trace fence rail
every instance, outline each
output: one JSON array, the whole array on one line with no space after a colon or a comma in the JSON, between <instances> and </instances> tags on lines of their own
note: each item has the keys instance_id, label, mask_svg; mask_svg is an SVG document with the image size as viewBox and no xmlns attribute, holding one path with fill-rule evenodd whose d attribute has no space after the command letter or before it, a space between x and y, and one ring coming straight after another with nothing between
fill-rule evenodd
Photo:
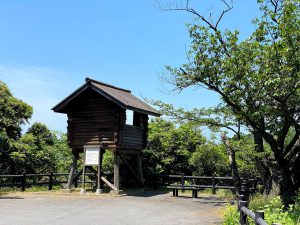
<instances>
[{"instance_id":1,"label":"fence rail","mask_svg":"<svg viewBox=\"0 0 300 225\"><path fill-rule=\"evenodd\" d=\"M264 211L258 210L260 211L253 212L249 209L247 208L248 204L248 201L245 201L245 196L243 195L238 195L237 206L238 206L238 210L240 213L240 220L239 218L240 225L247 225L249 224L247 220L249 220L246 218L248 218L252 219L255 223L255 225L268 225L266 221L264 219ZM272 225L282 225L279 223L272 223Z\"/></svg>"},{"instance_id":2,"label":"fence rail","mask_svg":"<svg viewBox=\"0 0 300 225\"><path fill-rule=\"evenodd\" d=\"M36 186L48 186L48 190L53 190L53 186L55 185L66 184L67 182L68 173L56 173L50 172L52 173L35 174L31 174L23 173L20 175L0 175L0 179L9 179L11 180L8 182L3 182L0 180L0 187L20 187L21 191L25 191L27 187ZM81 183L80 179L75 181L75 185L77 188L77 183ZM91 176L96 175L93 173L86 173L87 176ZM86 183L97 183L94 181L86 181ZM36 179L41 179L37 181L31 180L35 178ZM65 179L58 179L59 177L62 178L62 177Z\"/></svg>"},{"instance_id":3,"label":"fence rail","mask_svg":"<svg viewBox=\"0 0 300 225\"><path fill-rule=\"evenodd\" d=\"M153 189L156 190L158 186L167 186L177 184L184 186L187 181L191 187L193 185L204 188L208 188L212 189L212 194L215 194L217 189L224 189L235 190L235 186L233 184L233 177L207 176L187 176L183 174L179 175L153 174L155 175L151 175ZM257 190L258 179L250 179L242 178L242 190L245 195L251 194L256 192Z\"/></svg>"}]
</instances>

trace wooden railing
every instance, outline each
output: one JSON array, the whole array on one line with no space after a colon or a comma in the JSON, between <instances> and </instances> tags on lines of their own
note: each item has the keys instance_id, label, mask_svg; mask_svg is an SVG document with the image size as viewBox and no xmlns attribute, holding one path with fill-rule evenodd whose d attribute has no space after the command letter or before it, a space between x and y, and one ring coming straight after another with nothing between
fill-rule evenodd
<instances>
[{"instance_id":1,"label":"wooden railing","mask_svg":"<svg viewBox=\"0 0 300 225\"><path fill-rule=\"evenodd\" d=\"M217 189L225 189L234 190L235 188L233 184L233 178L231 177L209 176L188 176L181 174L183 175L159 175L155 174L157 175L151 175L152 179L152 181L153 189L156 190L158 186L168 186L174 184L179 184L183 185L187 182L191 185L195 185L198 187L205 188L209 188L212 190L212 194L215 194ZM241 179L243 184L242 188L244 192L247 192L244 194L251 194L256 192L257 188L258 179L249 179L243 178Z\"/></svg>"},{"instance_id":2,"label":"wooden railing","mask_svg":"<svg viewBox=\"0 0 300 225\"><path fill-rule=\"evenodd\" d=\"M48 190L52 190L54 185L66 184L67 182L68 173L56 173L50 172L52 173L36 174L31 174L23 173L20 175L0 175L0 188L3 187L18 187L22 190L20 191L25 191L27 187L38 186L48 186ZM75 183L75 187L77 187L77 183L78 183L82 182L80 180L76 180ZM86 183L95 183L95 181L86 181ZM95 175L92 173L86 173L86 175ZM2 181L5 179L7 181Z\"/></svg>"},{"instance_id":3,"label":"wooden railing","mask_svg":"<svg viewBox=\"0 0 300 225\"><path fill-rule=\"evenodd\" d=\"M248 201L245 201L245 196L243 195L238 195L238 200L237 204L238 206L238 210L240 213L240 220L239 218L240 225L248 225L248 218L252 219L255 223L255 225L268 225L267 223L264 219L264 211L256 211L255 213L251 211L251 210L247 208L248 205ZM279 223L272 223L272 225L282 225Z\"/></svg>"}]
</instances>

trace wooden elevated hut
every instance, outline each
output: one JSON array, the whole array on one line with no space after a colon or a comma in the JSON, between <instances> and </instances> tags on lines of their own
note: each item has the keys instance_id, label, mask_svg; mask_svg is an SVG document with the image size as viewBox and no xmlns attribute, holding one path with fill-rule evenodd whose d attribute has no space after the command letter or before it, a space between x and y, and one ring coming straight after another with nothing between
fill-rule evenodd
<instances>
[{"instance_id":1,"label":"wooden elevated hut","mask_svg":"<svg viewBox=\"0 0 300 225\"><path fill-rule=\"evenodd\" d=\"M70 189L72 185L80 153L83 153L84 146L89 145L99 145L103 149L109 149L114 152L114 186L119 190L119 166L120 158L127 165L139 182L143 185L143 178L140 153L145 147L147 142L148 120L148 115L157 116L161 115L154 109L133 95L132 96L131 91L87 78L85 84L72 93L52 109L55 112L67 114L68 118L68 142L73 154L73 161L68 181L67 189ZM138 169L134 170L124 156L127 154L135 155ZM133 110L133 125L126 125L126 110ZM102 160L103 150L99 159Z\"/></svg>"}]
</instances>

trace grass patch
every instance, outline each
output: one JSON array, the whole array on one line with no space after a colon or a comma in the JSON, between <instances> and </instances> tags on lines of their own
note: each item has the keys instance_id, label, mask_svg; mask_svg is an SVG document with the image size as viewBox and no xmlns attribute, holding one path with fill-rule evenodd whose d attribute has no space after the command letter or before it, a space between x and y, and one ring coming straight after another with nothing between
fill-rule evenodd
<instances>
[{"instance_id":1,"label":"grass patch","mask_svg":"<svg viewBox=\"0 0 300 225\"><path fill-rule=\"evenodd\" d=\"M224 189L218 189L217 188L216 193L214 196L222 198L230 199L234 199L235 197L235 196L232 192L232 191ZM212 189L208 188L206 189L205 189L201 191L199 191L199 194L202 194L207 196L208 195L213 195L212 193Z\"/></svg>"},{"instance_id":2,"label":"grass patch","mask_svg":"<svg viewBox=\"0 0 300 225\"><path fill-rule=\"evenodd\" d=\"M17 187L2 187L4 188L0 188L0 195L3 195L13 193L21 192L21 188ZM25 189L25 192L42 192L49 191L48 188L48 186L33 186ZM62 187L58 185L55 185L52 187L54 192L55 191L62 189Z\"/></svg>"},{"instance_id":3,"label":"grass patch","mask_svg":"<svg viewBox=\"0 0 300 225\"><path fill-rule=\"evenodd\" d=\"M295 205L291 205L288 210L284 210L284 207L281 201L279 196L275 196L255 195L250 200L249 205L249 209L254 212L258 210L263 210L265 213L265 220L268 224L279 223L283 225L300 225L300 196L296 197L296 201ZM239 213L237 211L236 206L227 205L227 206L224 212L223 225L231 225L238 224L239 217ZM254 222L249 218L249 225L254 225Z\"/></svg>"}]
</instances>

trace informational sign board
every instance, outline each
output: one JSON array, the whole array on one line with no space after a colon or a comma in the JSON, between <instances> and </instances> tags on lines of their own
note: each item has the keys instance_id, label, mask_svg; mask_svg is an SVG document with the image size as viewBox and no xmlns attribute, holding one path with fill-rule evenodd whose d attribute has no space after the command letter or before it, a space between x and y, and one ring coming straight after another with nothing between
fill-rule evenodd
<instances>
[{"instance_id":1,"label":"informational sign board","mask_svg":"<svg viewBox=\"0 0 300 225\"><path fill-rule=\"evenodd\" d=\"M87 166L98 166L99 164L99 160L100 146L85 146L85 160L84 164Z\"/></svg>"}]
</instances>

